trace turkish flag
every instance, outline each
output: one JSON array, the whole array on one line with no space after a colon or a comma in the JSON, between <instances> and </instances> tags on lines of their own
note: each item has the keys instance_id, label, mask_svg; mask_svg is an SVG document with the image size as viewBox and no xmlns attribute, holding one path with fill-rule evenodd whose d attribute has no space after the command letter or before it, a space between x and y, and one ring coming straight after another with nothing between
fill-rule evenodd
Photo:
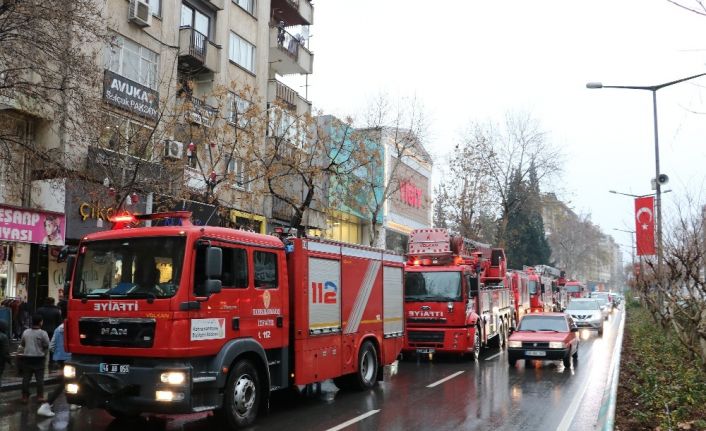
<instances>
[{"instance_id":1,"label":"turkish flag","mask_svg":"<svg viewBox=\"0 0 706 431\"><path fill-rule=\"evenodd\" d=\"M654 226L655 222L654 213L654 196L635 198L636 247L638 256L655 254L655 239Z\"/></svg>"}]
</instances>

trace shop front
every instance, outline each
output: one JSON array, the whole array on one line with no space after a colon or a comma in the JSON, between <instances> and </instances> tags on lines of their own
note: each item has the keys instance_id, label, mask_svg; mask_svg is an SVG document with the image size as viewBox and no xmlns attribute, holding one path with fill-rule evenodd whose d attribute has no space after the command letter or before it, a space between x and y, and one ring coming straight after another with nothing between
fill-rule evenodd
<instances>
[{"instance_id":1,"label":"shop front","mask_svg":"<svg viewBox=\"0 0 706 431\"><path fill-rule=\"evenodd\" d=\"M7 298L14 298L30 304L31 309L35 309L37 305L46 297L54 293L49 288L49 256L58 252L65 242L65 215L61 213L0 204L0 292L3 300Z\"/></svg>"}]
</instances>

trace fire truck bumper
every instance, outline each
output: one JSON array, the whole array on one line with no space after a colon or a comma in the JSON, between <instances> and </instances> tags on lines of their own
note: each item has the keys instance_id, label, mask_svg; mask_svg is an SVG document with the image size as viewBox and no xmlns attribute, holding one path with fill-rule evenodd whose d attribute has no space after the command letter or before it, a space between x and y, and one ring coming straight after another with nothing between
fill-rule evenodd
<instances>
[{"instance_id":1,"label":"fire truck bumper","mask_svg":"<svg viewBox=\"0 0 706 431\"><path fill-rule=\"evenodd\" d=\"M132 364L113 364L99 363L92 360L74 359L66 364L75 368L75 377L70 378L66 377L64 383L68 402L93 408L103 408L128 414L144 412L170 414L189 413L193 412L192 397L191 368L184 362L153 361L153 366L146 363L138 365Z\"/></svg>"},{"instance_id":2,"label":"fire truck bumper","mask_svg":"<svg viewBox=\"0 0 706 431\"><path fill-rule=\"evenodd\" d=\"M438 353L466 353L472 351L472 338L467 328L413 328L409 327L407 333L403 353L410 353L429 354Z\"/></svg>"}]
</instances>

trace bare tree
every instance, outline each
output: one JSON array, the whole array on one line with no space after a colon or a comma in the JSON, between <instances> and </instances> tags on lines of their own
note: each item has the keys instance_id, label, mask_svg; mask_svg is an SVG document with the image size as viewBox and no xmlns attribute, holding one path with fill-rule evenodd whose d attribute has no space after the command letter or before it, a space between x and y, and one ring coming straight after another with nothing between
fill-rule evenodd
<instances>
[{"instance_id":1,"label":"bare tree","mask_svg":"<svg viewBox=\"0 0 706 431\"><path fill-rule=\"evenodd\" d=\"M544 183L548 178L558 175L561 169L560 152L548 142L546 134L540 127L537 121L528 113L507 113L503 128L491 123L482 124L478 123L471 124L465 138L465 145L473 150L478 160L478 168L490 184L487 190L488 196L492 196L499 205L499 238L502 243L503 234L509 215L521 207L528 195L511 194L513 182L528 182L532 164L536 167L537 180Z\"/></svg>"},{"instance_id":2,"label":"bare tree","mask_svg":"<svg viewBox=\"0 0 706 431\"><path fill-rule=\"evenodd\" d=\"M706 370L706 239L706 207L691 201L678 207L676 220L664 236L663 249L663 265L661 274L654 259L648 259L646 263L648 271L640 277L636 285L644 302L657 321L667 328L671 328L678 339L695 357L699 357Z\"/></svg>"},{"instance_id":3,"label":"bare tree","mask_svg":"<svg viewBox=\"0 0 706 431\"><path fill-rule=\"evenodd\" d=\"M106 38L106 27L98 3L92 0L79 0L68 2L56 0L25 0L21 1L4 1L0 6L0 118L0 173L13 182L5 188L7 192L14 192L16 200L28 200L28 185L33 179L62 176L73 163L69 158L73 147L81 145L80 137L84 136L85 124L90 124L99 110L100 94L94 89L99 88L101 77L96 71L96 61ZM44 140L52 143L40 146L32 136L35 132L36 119L51 120L51 128L41 133L50 134L56 139ZM26 115L33 120L28 122Z\"/></svg>"}]
</instances>

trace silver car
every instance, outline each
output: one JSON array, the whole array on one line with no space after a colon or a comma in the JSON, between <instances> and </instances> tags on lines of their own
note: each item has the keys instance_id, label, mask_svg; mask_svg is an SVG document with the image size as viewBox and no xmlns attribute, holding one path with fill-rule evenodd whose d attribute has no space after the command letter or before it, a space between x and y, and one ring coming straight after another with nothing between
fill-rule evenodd
<instances>
[{"instance_id":1,"label":"silver car","mask_svg":"<svg viewBox=\"0 0 706 431\"><path fill-rule=\"evenodd\" d=\"M605 319L608 319L610 314L613 310L613 305L607 293L599 292L594 292L590 294L590 299L594 299L599 302L602 311Z\"/></svg>"},{"instance_id":2,"label":"silver car","mask_svg":"<svg viewBox=\"0 0 706 431\"><path fill-rule=\"evenodd\" d=\"M602 336L604 325L604 314L598 301L592 298L572 298L568 305L566 311L573 319L576 324L579 328L587 328L597 330L599 336Z\"/></svg>"}]
</instances>

